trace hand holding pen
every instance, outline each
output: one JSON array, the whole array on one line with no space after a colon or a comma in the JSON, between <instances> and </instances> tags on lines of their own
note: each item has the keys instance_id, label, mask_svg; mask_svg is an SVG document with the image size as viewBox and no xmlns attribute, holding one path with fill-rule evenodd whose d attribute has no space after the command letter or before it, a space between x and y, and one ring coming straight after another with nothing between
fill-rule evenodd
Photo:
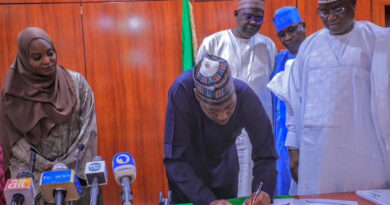
<instances>
[{"instance_id":1,"label":"hand holding pen","mask_svg":"<svg viewBox=\"0 0 390 205\"><path fill-rule=\"evenodd\" d=\"M251 195L245 203L247 205L269 205L270 203L270 198L268 194L266 192L262 191L263 183L264 182L260 182L259 186L257 188L256 192L255 192Z\"/></svg>"},{"instance_id":2,"label":"hand holding pen","mask_svg":"<svg viewBox=\"0 0 390 205\"><path fill-rule=\"evenodd\" d=\"M257 197L260 193L262 189L263 183L264 182L260 182L260 183L256 191L252 201L252 205L254 203Z\"/></svg>"}]
</instances>

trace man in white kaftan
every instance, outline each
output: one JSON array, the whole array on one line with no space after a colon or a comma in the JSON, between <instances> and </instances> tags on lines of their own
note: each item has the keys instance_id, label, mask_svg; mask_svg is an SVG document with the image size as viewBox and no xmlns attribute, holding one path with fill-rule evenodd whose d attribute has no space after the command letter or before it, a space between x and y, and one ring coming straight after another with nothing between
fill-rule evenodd
<instances>
[{"instance_id":1,"label":"man in white kaftan","mask_svg":"<svg viewBox=\"0 0 390 205\"><path fill-rule=\"evenodd\" d=\"M197 56L197 62L207 53L221 57L228 61L232 72L232 76L245 82L253 89L260 99L267 113L268 117L272 120L272 100L270 91L266 87L274 68L276 49L274 42L270 38L258 33L263 22L264 10L264 0L241 0L238 8L235 12L237 23L235 28L218 32L207 37L203 41L199 49ZM251 158L251 144L247 133L244 129L241 135L237 138L236 143L240 166L238 186L238 196L248 196L252 193L251 188L253 162Z\"/></svg>"},{"instance_id":2,"label":"man in white kaftan","mask_svg":"<svg viewBox=\"0 0 390 205\"><path fill-rule=\"evenodd\" d=\"M310 194L353 191L365 189L379 189L390 188L390 133L388 124L390 119L390 89L389 78L390 38L383 28L368 22L354 22L354 16L356 0L319 0L318 12L326 28L315 33L304 41L301 46L289 76L288 87L275 93L287 103L287 123L288 131L286 146L299 149L298 194ZM273 86L277 90L282 88L287 82L282 80L280 86Z\"/></svg>"}]
</instances>

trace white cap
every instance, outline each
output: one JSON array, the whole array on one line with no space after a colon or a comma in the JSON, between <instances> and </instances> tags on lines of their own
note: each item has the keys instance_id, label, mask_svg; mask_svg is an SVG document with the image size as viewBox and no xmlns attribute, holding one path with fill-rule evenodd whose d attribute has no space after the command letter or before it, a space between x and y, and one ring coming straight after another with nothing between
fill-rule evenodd
<instances>
[{"instance_id":1,"label":"white cap","mask_svg":"<svg viewBox=\"0 0 390 205\"><path fill-rule=\"evenodd\" d=\"M211 60L213 59L204 58L204 59L202 63L199 71L203 76L208 77L215 75L218 70L219 66L219 62L217 61Z\"/></svg>"}]
</instances>

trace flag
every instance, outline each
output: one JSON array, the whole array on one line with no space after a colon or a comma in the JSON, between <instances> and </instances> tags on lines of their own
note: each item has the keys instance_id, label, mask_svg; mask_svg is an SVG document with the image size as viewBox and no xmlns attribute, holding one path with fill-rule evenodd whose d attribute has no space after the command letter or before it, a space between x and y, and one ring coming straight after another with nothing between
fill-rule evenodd
<instances>
[{"instance_id":1,"label":"flag","mask_svg":"<svg viewBox=\"0 0 390 205\"><path fill-rule=\"evenodd\" d=\"M194 60L195 53L196 55L197 46L194 20L192 12L192 7L190 1L191 0L183 0L182 3L183 3L182 14L182 47L183 67L183 71L185 71L191 69L194 65L195 61Z\"/></svg>"}]
</instances>

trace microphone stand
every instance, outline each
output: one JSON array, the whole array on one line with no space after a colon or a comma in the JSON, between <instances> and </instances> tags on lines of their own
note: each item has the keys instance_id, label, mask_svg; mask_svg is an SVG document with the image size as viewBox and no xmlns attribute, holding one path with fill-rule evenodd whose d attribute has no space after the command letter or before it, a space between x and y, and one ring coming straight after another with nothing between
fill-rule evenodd
<instances>
[{"instance_id":1,"label":"microphone stand","mask_svg":"<svg viewBox=\"0 0 390 205\"><path fill-rule=\"evenodd\" d=\"M98 203L99 187L98 182L98 178L96 177L94 177L93 180L91 192L91 198L90 205L97 205Z\"/></svg>"},{"instance_id":2,"label":"microphone stand","mask_svg":"<svg viewBox=\"0 0 390 205\"><path fill-rule=\"evenodd\" d=\"M24 196L21 194L16 194L12 196L14 197L13 198L11 202L11 205L23 205L24 201Z\"/></svg>"},{"instance_id":3,"label":"microphone stand","mask_svg":"<svg viewBox=\"0 0 390 205\"><path fill-rule=\"evenodd\" d=\"M60 190L56 190L55 193L55 197L54 201L56 205L63 205L64 200L66 192L67 191L63 190L59 189Z\"/></svg>"},{"instance_id":4,"label":"microphone stand","mask_svg":"<svg viewBox=\"0 0 390 205\"><path fill-rule=\"evenodd\" d=\"M131 205L132 203L132 192L130 186L130 178L128 177L122 177L121 180L122 190L121 195L122 201L122 205Z\"/></svg>"},{"instance_id":5,"label":"microphone stand","mask_svg":"<svg viewBox=\"0 0 390 205\"><path fill-rule=\"evenodd\" d=\"M36 154L32 149L30 153L30 158L29 163L30 161L30 167L29 171L23 171L18 173L16 177L17 178L32 178L33 182L34 181L34 177L33 172L35 167L36 155ZM23 205L25 199L23 195L21 194L14 194L11 203L11 205Z\"/></svg>"},{"instance_id":6,"label":"microphone stand","mask_svg":"<svg viewBox=\"0 0 390 205\"><path fill-rule=\"evenodd\" d=\"M77 147L78 151L76 159L75 172L75 177L78 177L78 171L79 159L81 151L84 149L84 144L80 143L82 144L79 144L78 149ZM70 205L73 205L73 201L72 202L71 200Z\"/></svg>"}]
</instances>

